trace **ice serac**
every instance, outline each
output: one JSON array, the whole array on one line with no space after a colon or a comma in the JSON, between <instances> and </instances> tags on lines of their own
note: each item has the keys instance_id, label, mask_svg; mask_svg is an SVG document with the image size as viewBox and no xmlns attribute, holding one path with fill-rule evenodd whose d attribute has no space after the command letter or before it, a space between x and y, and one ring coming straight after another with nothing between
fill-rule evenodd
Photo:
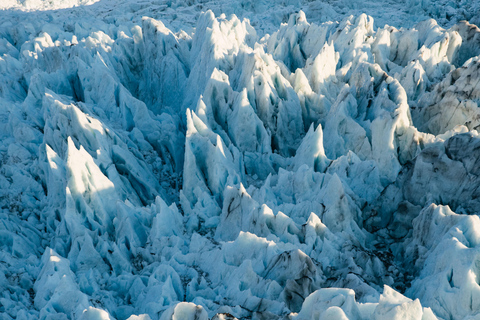
<instances>
[{"instance_id":1,"label":"ice serac","mask_svg":"<svg viewBox=\"0 0 480 320\"><path fill-rule=\"evenodd\" d=\"M149 105L151 110L155 113L159 113L166 108L174 108L183 101L184 93L184 82L188 79L191 67L187 60L189 55L188 48L190 40L188 37L176 36L159 21L144 17L142 25L142 29L137 31L136 38L134 35L134 54L132 58L138 59L140 63L136 63L131 65L132 72L140 72L133 68L143 67L143 72L139 73L143 78L136 89L141 99Z\"/></svg>"},{"instance_id":2,"label":"ice serac","mask_svg":"<svg viewBox=\"0 0 480 320\"><path fill-rule=\"evenodd\" d=\"M43 267L39 275L34 287L37 292L34 299L35 307L40 310L40 314L57 313L63 314L70 318L80 317L84 310L89 307L88 297L80 291L78 285L75 280L75 275L70 269L69 263L68 259L62 258L53 250L47 247L42 258L42 263Z\"/></svg>"},{"instance_id":3,"label":"ice serac","mask_svg":"<svg viewBox=\"0 0 480 320\"><path fill-rule=\"evenodd\" d=\"M475 164L479 138L477 132L471 132L467 133L459 133L449 138L442 144L425 148L417 157L404 186L405 194L406 198L412 203L424 206L430 204L427 202L441 203L445 205L449 205L452 209L471 214L476 213L478 186L477 170ZM427 183L424 179L429 179L429 188L425 191ZM420 194L420 189L424 190Z\"/></svg>"},{"instance_id":4,"label":"ice serac","mask_svg":"<svg viewBox=\"0 0 480 320\"><path fill-rule=\"evenodd\" d=\"M449 207L432 205L423 210L416 219L411 242L406 246L405 251L410 261L413 257L416 262L415 267L419 275L412 283L412 287L408 289L407 293L424 301L432 308L439 317L446 317L452 314L455 319L462 319L477 313L479 301L478 277L479 273L478 248L479 242L478 231L480 226L478 216L459 215L452 212ZM437 239L434 243L431 238ZM454 303L452 296L456 297Z\"/></svg>"},{"instance_id":5,"label":"ice serac","mask_svg":"<svg viewBox=\"0 0 480 320\"><path fill-rule=\"evenodd\" d=\"M324 172L330 163L325 154L323 146L323 132L320 123L315 130L312 123L309 129L297 150L295 156L294 165L293 169L299 169L301 165L306 165L312 168L316 171L320 172Z\"/></svg>"},{"instance_id":6,"label":"ice serac","mask_svg":"<svg viewBox=\"0 0 480 320\"><path fill-rule=\"evenodd\" d=\"M357 2L284 1L280 4L265 0L253 1L223 1L175 1L129 4L122 15L106 12L102 17L71 11L32 13L37 19L20 19L21 12L2 12L0 19L0 259L0 312L2 319L200 319L452 319L461 319L477 315L480 309L479 280L480 275L478 203L479 195L479 29L471 23L457 21L446 7L448 24L425 19L409 28L374 25L373 18L365 14L342 17L333 10L340 4L353 10ZM440 7L431 1L409 1L412 8L428 12L441 15ZM339 22L313 23L306 20L318 13L333 14ZM277 26L267 33L260 19L268 14ZM239 17L250 10L259 11L250 21ZM182 31L175 28L188 20L191 28ZM140 18L140 12L169 19ZM228 17L220 12L239 13Z\"/></svg>"},{"instance_id":7,"label":"ice serac","mask_svg":"<svg viewBox=\"0 0 480 320\"><path fill-rule=\"evenodd\" d=\"M235 56L245 49L245 47L253 45L256 38L256 31L249 25L248 21L240 21L237 17L233 16L231 20L227 20L223 14L220 19L216 18L212 11L208 11L201 15L198 21L197 31L192 40L189 58L191 69L190 74L186 83L186 87L190 89L185 97L183 104L185 109L197 102L199 96L203 91L215 68L228 73L232 69L235 62Z\"/></svg>"},{"instance_id":8,"label":"ice serac","mask_svg":"<svg viewBox=\"0 0 480 320\"><path fill-rule=\"evenodd\" d=\"M438 84L434 87L432 91L424 95L419 102L414 114L414 121L420 124L419 129L423 131L435 134L441 134L458 126L465 125L471 130L478 128L480 119L478 103L478 98L480 95L480 86L477 74L479 73L480 63L477 57L469 59L461 68L456 69L450 73Z\"/></svg>"}]
</instances>

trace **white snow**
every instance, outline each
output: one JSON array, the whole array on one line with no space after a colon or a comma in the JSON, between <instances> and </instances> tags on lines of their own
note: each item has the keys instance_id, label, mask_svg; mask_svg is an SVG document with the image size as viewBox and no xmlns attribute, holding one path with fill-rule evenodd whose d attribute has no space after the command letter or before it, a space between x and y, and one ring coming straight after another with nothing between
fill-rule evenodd
<instances>
[{"instance_id":1,"label":"white snow","mask_svg":"<svg viewBox=\"0 0 480 320\"><path fill-rule=\"evenodd\" d=\"M480 9L479 1L407 0L324 1L289 0L285 1L53 0L7 0L0 3L0 319L168 320L189 319L470 319L480 315L480 230L479 209L480 109Z\"/></svg>"}]
</instances>

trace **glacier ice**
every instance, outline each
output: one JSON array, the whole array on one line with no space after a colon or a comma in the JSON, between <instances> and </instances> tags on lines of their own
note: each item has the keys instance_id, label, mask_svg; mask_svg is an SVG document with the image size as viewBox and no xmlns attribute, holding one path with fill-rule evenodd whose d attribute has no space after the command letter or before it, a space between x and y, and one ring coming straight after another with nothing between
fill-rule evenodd
<instances>
[{"instance_id":1,"label":"glacier ice","mask_svg":"<svg viewBox=\"0 0 480 320\"><path fill-rule=\"evenodd\" d=\"M479 4L467 1L406 1L410 9L394 17L398 3L381 11L376 1L341 1L333 2L290 0L276 5L271 1L178 1L122 2L124 13L109 0L95 1L6 1L0 14L0 319L8 319L344 319L465 319L480 314L479 192L480 54ZM360 12L373 7L371 16Z\"/></svg>"}]
</instances>

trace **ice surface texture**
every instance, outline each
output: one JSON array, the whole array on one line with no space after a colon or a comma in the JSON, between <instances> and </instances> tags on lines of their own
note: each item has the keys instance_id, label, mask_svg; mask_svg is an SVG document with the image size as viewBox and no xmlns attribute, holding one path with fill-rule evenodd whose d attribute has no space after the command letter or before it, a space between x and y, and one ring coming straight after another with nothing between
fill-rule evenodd
<instances>
[{"instance_id":1,"label":"ice surface texture","mask_svg":"<svg viewBox=\"0 0 480 320\"><path fill-rule=\"evenodd\" d=\"M373 18L364 14L344 18L341 22L309 23L303 10L293 14L271 34L236 17L204 12L195 19L194 32L172 31L162 21L146 17L137 22L129 20L129 11L118 19L84 16L81 9L31 13L2 11L0 22L0 319L13 319L349 319L463 319L480 313L480 221L478 217L480 140L480 29L464 20L445 30L433 20L422 21L411 28L375 27ZM412 7L426 8L424 2L412 2Z\"/></svg>"}]
</instances>

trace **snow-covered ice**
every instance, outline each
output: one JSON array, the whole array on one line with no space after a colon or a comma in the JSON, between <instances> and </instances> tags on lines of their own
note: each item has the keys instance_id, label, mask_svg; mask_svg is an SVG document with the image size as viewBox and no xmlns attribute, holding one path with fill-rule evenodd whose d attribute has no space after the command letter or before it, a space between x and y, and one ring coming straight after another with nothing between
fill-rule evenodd
<instances>
[{"instance_id":1,"label":"snow-covered ice","mask_svg":"<svg viewBox=\"0 0 480 320\"><path fill-rule=\"evenodd\" d=\"M473 319L480 316L480 134L480 2L473 0L327 1L285 0L183 1L153 0L5 0L0 6L0 319L168 320L179 319Z\"/></svg>"}]
</instances>

